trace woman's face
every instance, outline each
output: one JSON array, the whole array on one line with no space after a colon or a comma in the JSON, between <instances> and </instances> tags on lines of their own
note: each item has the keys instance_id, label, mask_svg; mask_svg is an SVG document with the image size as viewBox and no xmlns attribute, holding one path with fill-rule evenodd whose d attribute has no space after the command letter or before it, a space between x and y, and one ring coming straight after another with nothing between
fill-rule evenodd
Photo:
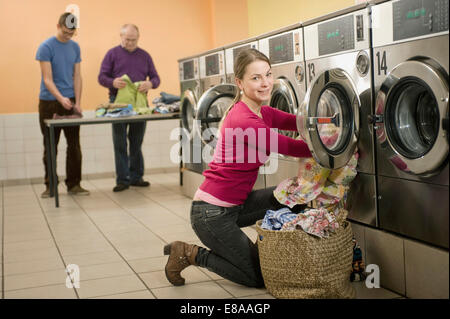
<instances>
[{"instance_id":1,"label":"woman's face","mask_svg":"<svg viewBox=\"0 0 450 319\"><path fill-rule=\"evenodd\" d=\"M251 100L260 105L264 102L269 100L273 85L273 79L271 70L270 66L267 62L260 60L256 60L248 65L246 68L246 71L242 79L236 78L236 82L239 88L243 93L244 96Z\"/></svg>"}]
</instances>

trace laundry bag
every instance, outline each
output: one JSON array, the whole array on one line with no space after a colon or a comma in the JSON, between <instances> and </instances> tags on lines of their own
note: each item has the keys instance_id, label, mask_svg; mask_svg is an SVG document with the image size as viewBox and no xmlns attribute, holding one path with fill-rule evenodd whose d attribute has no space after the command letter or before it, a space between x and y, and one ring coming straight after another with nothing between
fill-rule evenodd
<instances>
[{"instance_id":1,"label":"laundry bag","mask_svg":"<svg viewBox=\"0 0 450 319\"><path fill-rule=\"evenodd\" d=\"M259 252L260 265L266 288L270 294L277 298L297 299L302 298L355 298L355 291L349 280L352 271L353 251L352 232L351 225L346 221L342 223L335 233L326 238L321 238L310 235L302 230L276 231L261 228L261 220L255 224L258 235L257 243Z\"/></svg>"}]
</instances>

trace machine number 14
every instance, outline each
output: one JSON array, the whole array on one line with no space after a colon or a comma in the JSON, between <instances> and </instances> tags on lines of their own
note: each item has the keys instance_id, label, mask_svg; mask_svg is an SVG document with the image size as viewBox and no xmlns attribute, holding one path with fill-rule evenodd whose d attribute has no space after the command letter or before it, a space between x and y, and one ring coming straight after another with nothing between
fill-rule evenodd
<instances>
[{"instance_id":1,"label":"machine number 14","mask_svg":"<svg viewBox=\"0 0 450 319\"><path fill-rule=\"evenodd\" d=\"M386 51L382 51L382 54L381 52L377 52L376 54L377 58L377 63L378 75L381 75L381 71L383 71L385 75L387 74L387 70L386 55Z\"/></svg>"}]
</instances>

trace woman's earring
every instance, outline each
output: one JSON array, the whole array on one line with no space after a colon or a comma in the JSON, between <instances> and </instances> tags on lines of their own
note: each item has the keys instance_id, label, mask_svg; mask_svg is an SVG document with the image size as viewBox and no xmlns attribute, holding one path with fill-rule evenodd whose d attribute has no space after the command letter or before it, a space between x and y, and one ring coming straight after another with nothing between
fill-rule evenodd
<instances>
[{"instance_id":1,"label":"woman's earring","mask_svg":"<svg viewBox=\"0 0 450 319\"><path fill-rule=\"evenodd\" d=\"M240 90L240 95L243 95L243 90Z\"/></svg>"}]
</instances>

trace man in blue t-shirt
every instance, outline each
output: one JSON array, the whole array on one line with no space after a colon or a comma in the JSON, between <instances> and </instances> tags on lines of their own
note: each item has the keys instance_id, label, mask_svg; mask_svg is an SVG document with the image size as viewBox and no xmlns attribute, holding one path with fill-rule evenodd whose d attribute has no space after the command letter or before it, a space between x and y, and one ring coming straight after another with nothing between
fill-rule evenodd
<instances>
[{"instance_id":1,"label":"man in blue t-shirt","mask_svg":"<svg viewBox=\"0 0 450 319\"><path fill-rule=\"evenodd\" d=\"M43 120L53 118L54 114L62 116L81 116L82 109L80 104L82 87L80 68L81 57L79 45L71 39L76 31L77 21L75 16L67 12L60 16L57 26L57 31L56 35L44 41L39 47L35 59L39 61L42 75L41 80L39 100L39 118L41 130L44 137L44 154L43 159L45 170L45 178L46 190L42 193L41 197L45 198L50 196L49 185L49 176L46 153L50 151L46 146L45 139L49 132ZM90 192L80 187L82 157L79 139L80 126L62 127L67 143L66 166L66 184L69 194L76 195L88 195ZM55 129L56 144L58 144L61 131L60 127Z\"/></svg>"}]
</instances>

